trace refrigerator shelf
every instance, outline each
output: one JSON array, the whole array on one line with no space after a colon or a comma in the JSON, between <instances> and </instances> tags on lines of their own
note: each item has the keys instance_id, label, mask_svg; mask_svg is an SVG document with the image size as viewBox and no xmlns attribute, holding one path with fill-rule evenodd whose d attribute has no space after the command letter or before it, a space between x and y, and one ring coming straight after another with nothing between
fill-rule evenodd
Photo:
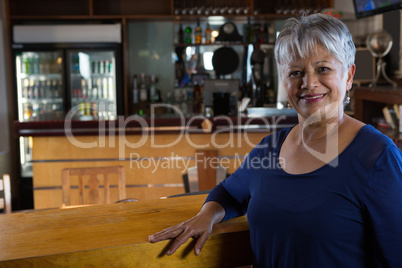
<instances>
[{"instance_id":1,"label":"refrigerator shelf","mask_svg":"<svg viewBox=\"0 0 402 268\"><path fill-rule=\"evenodd\" d=\"M62 74L60 73L51 73L43 74L45 73L37 74L29 74L21 73L20 76L22 79L26 79L26 78L30 79L39 80L45 80L56 79L60 80L62 78Z\"/></svg>"},{"instance_id":2,"label":"refrigerator shelf","mask_svg":"<svg viewBox=\"0 0 402 268\"><path fill-rule=\"evenodd\" d=\"M107 78L111 77L112 79L114 76L114 74L107 73L101 74L91 73L90 76L92 78L105 78L103 77ZM72 78L84 78L83 75L82 75L78 73L72 73L70 74Z\"/></svg>"},{"instance_id":3,"label":"refrigerator shelf","mask_svg":"<svg viewBox=\"0 0 402 268\"><path fill-rule=\"evenodd\" d=\"M101 103L99 102L115 103L115 101L111 99L103 98L72 98L72 103L85 102L96 102Z\"/></svg>"},{"instance_id":4,"label":"refrigerator shelf","mask_svg":"<svg viewBox=\"0 0 402 268\"><path fill-rule=\"evenodd\" d=\"M25 98L21 98L21 102L24 103L41 103L45 104L50 103L63 103L63 98L43 98L35 99Z\"/></svg>"}]
</instances>

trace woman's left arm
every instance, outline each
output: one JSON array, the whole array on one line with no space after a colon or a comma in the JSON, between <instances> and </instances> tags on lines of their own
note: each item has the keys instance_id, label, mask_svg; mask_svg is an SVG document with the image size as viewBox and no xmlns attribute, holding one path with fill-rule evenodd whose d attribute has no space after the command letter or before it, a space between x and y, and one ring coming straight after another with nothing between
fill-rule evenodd
<instances>
[{"instance_id":1,"label":"woman's left arm","mask_svg":"<svg viewBox=\"0 0 402 268\"><path fill-rule=\"evenodd\" d=\"M369 229L372 252L375 260L375 267L402 267L402 152L395 146L388 146L378 159L375 165L371 168L367 183L363 200L369 224Z\"/></svg>"}]
</instances>

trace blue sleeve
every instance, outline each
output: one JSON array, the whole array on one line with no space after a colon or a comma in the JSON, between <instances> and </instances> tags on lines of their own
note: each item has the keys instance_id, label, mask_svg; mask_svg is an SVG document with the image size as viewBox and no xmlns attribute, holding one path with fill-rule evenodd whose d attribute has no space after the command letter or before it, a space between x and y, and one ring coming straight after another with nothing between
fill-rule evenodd
<instances>
[{"instance_id":1,"label":"blue sleeve","mask_svg":"<svg viewBox=\"0 0 402 268\"><path fill-rule=\"evenodd\" d=\"M206 203L210 201L215 201L217 202L224 207L225 211L225 217L221 220L224 221L231 218L232 218L244 215L246 213L247 207L239 203L236 199L231 196L221 184L219 184L210 192L205 202Z\"/></svg>"},{"instance_id":2,"label":"blue sleeve","mask_svg":"<svg viewBox=\"0 0 402 268\"><path fill-rule=\"evenodd\" d=\"M402 267L402 153L396 146L389 145L385 149L375 164L371 169L367 181L366 189L362 200L369 225L370 243L372 246L373 257L377 267Z\"/></svg>"},{"instance_id":3,"label":"blue sleeve","mask_svg":"<svg viewBox=\"0 0 402 268\"><path fill-rule=\"evenodd\" d=\"M260 148L264 148L264 141L267 139L264 139L260 144L256 146L244 160L241 165L231 176L224 180L212 190L206 200L206 202L212 201L216 201L224 207L225 211L225 216L222 221L232 218L244 215L247 211L247 209L250 197L249 185L249 181L252 176L253 169L250 163L254 157L260 157L261 152Z\"/></svg>"}]
</instances>

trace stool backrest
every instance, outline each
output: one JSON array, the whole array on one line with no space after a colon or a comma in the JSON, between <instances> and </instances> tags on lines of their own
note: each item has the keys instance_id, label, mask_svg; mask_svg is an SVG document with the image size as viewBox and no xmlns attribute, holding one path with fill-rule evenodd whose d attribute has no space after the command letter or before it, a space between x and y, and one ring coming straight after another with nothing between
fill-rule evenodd
<instances>
[{"instance_id":1,"label":"stool backrest","mask_svg":"<svg viewBox=\"0 0 402 268\"><path fill-rule=\"evenodd\" d=\"M115 187L115 185L110 185L110 175L116 174L118 178L118 190L119 200L126 199L126 188L124 167L120 166L112 166L110 167L95 167L73 168L67 168L62 170L62 176L63 206L77 205L77 202L72 202L71 188L78 188L78 194L79 196L78 205L97 204L110 204L110 188ZM77 185L72 185L71 180L74 176L78 178ZM101 197L101 188L103 188L103 203ZM103 185L102 180L103 177Z\"/></svg>"}]
</instances>

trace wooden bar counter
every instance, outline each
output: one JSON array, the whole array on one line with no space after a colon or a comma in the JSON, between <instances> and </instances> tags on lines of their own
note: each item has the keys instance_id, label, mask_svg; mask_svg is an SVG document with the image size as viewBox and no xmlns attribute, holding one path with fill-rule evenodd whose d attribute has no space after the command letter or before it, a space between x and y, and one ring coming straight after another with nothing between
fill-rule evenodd
<instances>
[{"instance_id":1,"label":"wooden bar counter","mask_svg":"<svg viewBox=\"0 0 402 268\"><path fill-rule=\"evenodd\" d=\"M172 256L166 256L166 250L172 241L164 241L152 244L147 241L149 235L194 216L200 209L207 195L196 195L126 203L120 203L65 209L54 209L17 213L0 216L0 267L233 267L251 264L251 259L248 223L245 217L236 218L216 225L210 238L204 246L199 256L194 256L193 249L195 240L191 239L185 244Z\"/></svg>"},{"instance_id":2,"label":"wooden bar counter","mask_svg":"<svg viewBox=\"0 0 402 268\"><path fill-rule=\"evenodd\" d=\"M62 205L61 176L63 168L123 166L125 170L126 180L126 194L128 198L134 198L140 200L150 200L185 193L182 175L190 168L198 164L197 149L212 150L217 150L217 158L227 169L227 173L231 174L237 169L245 157L264 137L281 128L292 126L298 121L296 117L278 116L259 118L242 117L232 118L211 118L199 117L184 119L143 119L138 117L129 119L112 121L72 121L70 125L66 127L66 122L62 121L54 122L15 122L16 136L21 137L31 136L33 141L32 157L34 204L34 209L57 208ZM111 189L111 201L117 201L117 187ZM116 186L116 182L112 182L111 186Z\"/></svg>"}]
</instances>

